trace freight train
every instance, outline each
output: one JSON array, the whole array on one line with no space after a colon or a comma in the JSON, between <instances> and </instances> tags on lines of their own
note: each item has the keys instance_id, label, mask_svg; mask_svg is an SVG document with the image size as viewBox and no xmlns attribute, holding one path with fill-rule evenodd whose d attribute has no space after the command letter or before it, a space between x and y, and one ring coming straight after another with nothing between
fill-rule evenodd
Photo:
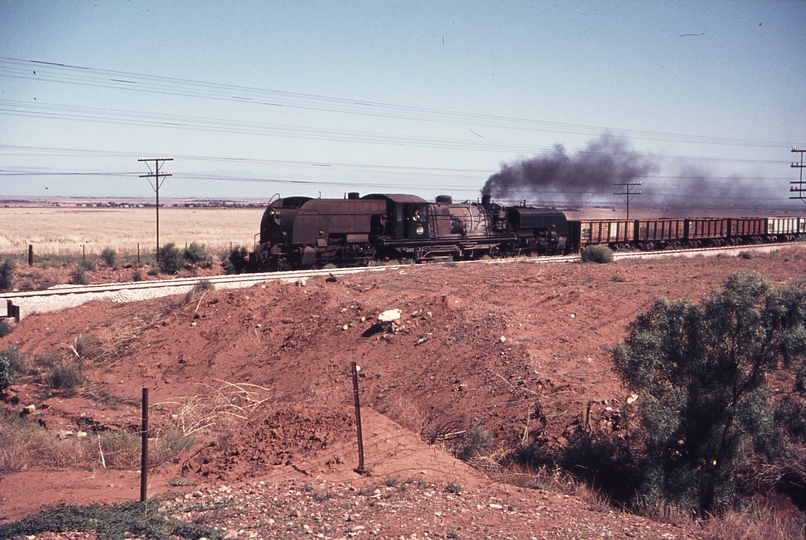
<instances>
[{"instance_id":1,"label":"freight train","mask_svg":"<svg viewBox=\"0 0 806 540\"><path fill-rule=\"evenodd\" d=\"M410 261L457 260L524 255L569 254L595 244L603 244L615 249L640 249L647 250L686 247L731 245L802 239L806 237L806 217L758 218L700 218L621 220L568 220L563 212L520 205L507 206L495 203L487 195L479 202L453 203L451 196L438 196L433 203L416 196L403 194L372 194L361 197L356 193L349 193L345 199L327 199L303 197L276 198L269 202L261 220L259 238L248 258L248 269L258 271L324 267L329 264L340 266L365 266L377 261Z\"/></svg>"}]
</instances>

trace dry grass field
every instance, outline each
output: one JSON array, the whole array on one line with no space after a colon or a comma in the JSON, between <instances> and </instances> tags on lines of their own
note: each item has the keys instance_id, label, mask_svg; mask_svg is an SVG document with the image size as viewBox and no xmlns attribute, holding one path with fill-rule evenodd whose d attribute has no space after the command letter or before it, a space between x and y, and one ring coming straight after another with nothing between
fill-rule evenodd
<instances>
[{"instance_id":1,"label":"dry grass field","mask_svg":"<svg viewBox=\"0 0 806 540\"><path fill-rule=\"evenodd\" d=\"M81 255L83 245L88 254L97 254L107 247L112 247L119 253L136 253L139 243L142 253L152 253L155 247L155 208L106 208L24 207L20 208L3 208L0 212L0 254L24 255L32 244L35 253L41 255ZM258 208L172 208L160 208L160 246L172 242L181 247L192 242L203 244L212 252L238 245L252 248L254 235L258 233L262 209Z\"/></svg>"}]
</instances>

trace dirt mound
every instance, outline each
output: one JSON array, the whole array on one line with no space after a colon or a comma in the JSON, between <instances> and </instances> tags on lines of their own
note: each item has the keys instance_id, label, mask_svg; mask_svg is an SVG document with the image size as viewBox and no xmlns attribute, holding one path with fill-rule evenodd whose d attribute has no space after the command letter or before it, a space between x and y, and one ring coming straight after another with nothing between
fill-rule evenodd
<instances>
[{"instance_id":1,"label":"dirt mound","mask_svg":"<svg viewBox=\"0 0 806 540\"><path fill-rule=\"evenodd\" d=\"M53 432L85 429L94 436L94 426L121 429L138 424L141 388L149 388L154 432L182 429L200 441L194 448L155 469L149 494L194 489L169 486L169 479L184 476L202 486L294 476L306 482L378 483L378 478L415 478L442 485L452 482L484 490L492 481L449 454L461 447L464 433L476 422L492 439L492 453L500 455L525 440L561 446L574 431L614 430L629 393L612 371L609 351L625 334L626 325L657 297L697 299L736 271L761 272L777 285L806 275L803 245L752 257L668 258L607 264L545 264L526 259L502 264L454 264L390 267L387 271L339 277L335 282L317 278L298 285L271 283L237 291L209 291L191 298L179 297L118 305L93 302L64 312L29 316L0 341L0 349L16 346L32 359L48 356L59 361L82 362L85 383L71 396L47 388L43 378L29 378L14 387L15 398L3 406L15 415L32 404L35 412L26 417ZM90 457L73 470L3 474L0 478L0 514L10 520L57 501L115 501L136 496L137 474L108 470ZM373 476L358 476L350 362L361 365L360 392L367 464ZM401 319L371 331L381 313L399 308Z\"/></svg>"},{"instance_id":2,"label":"dirt mound","mask_svg":"<svg viewBox=\"0 0 806 540\"><path fill-rule=\"evenodd\" d=\"M238 430L204 446L201 451L195 451L191 457L182 461L183 477L208 477L225 481L239 481L264 475L271 467L285 466L299 469L298 463L317 459L321 454L330 452L336 442L342 443L355 439L353 432L355 428L354 411L334 411L320 408L302 407L287 407L252 417ZM323 461L341 463L341 457L331 456Z\"/></svg>"}]
</instances>

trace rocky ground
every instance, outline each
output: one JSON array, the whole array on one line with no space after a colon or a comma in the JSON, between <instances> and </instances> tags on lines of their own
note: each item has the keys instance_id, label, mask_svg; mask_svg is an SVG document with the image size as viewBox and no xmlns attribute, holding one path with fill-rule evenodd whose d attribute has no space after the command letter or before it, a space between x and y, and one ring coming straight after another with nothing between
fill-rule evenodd
<instances>
[{"instance_id":1,"label":"rocky ground","mask_svg":"<svg viewBox=\"0 0 806 540\"><path fill-rule=\"evenodd\" d=\"M162 494L179 517L221 527L237 538L351 537L422 538L694 538L703 535L693 524L671 525L620 512L582 488L568 496L568 489L480 459L474 469L451 455L473 423L492 435L491 457L500 457L524 440L562 446L578 430L612 430L631 395L612 372L609 349L625 336L625 326L656 297L698 299L735 271L760 272L777 285L806 276L806 249L799 245L751 257L678 257L607 264L548 264L527 260L496 264L442 264L398 267L387 272L308 280L305 286L271 283L237 291L205 291L192 296L123 304L92 303L62 312L27 317L0 341L0 349L16 346L30 357L43 355L83 362L85 382L71 398L56 391L48 395L31 379L11 386L4 407L15 414L34 404L31 417L66 444L76 444L68 433L88 432L90 440L105 430L137 429L142 388L149 388L154 435L180 431L194 435L196 446L150 470L149 495ZM0 521L9 522L56 503L120 502L139 498L137 465L121 468L86 445L85 456L73 464L63 462L0 475ZM361 366L359 381L367 474L358 474L351 363ZM400 320L376 327L379 313L400 309Z\"/></svg>"}]
</instances>

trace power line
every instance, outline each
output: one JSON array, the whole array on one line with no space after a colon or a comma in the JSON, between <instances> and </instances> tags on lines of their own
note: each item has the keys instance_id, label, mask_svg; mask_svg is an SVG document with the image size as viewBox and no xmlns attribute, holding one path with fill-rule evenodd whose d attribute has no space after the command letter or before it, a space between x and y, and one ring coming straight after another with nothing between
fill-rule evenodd
<instances>
[{"instance_id":1,"label":"power line","mask_svg":"<svg viewBox=\"0 0 806 540\"><path fill-rule=\"evenodd\" d=\"M454 111L335 97L191 80L77 66L45 61L0 57L0 72L8 77L111 89L181 96L262 106L288 108L397 119L501 128L505 129L586 134L596 134L606 131L638 139L701 144L772 148L786 146L786 142L691 135L643 130L618 129L599 126L548 121ZM31 66L37 67L38 71L32 70Z\"/></svg>"}]
</instances>

